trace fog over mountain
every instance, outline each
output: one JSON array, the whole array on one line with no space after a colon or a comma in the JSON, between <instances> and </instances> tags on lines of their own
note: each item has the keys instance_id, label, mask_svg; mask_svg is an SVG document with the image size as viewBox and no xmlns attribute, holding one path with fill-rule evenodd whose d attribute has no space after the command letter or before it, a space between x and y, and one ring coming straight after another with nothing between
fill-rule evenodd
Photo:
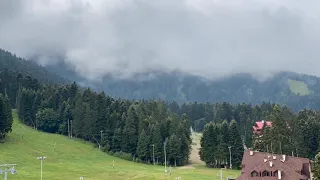
<instances>
[{"instance_id":1,"label":"fog over mountain","mask_svg":"<svg viewBox=\"0 0 320 180\"><path fill-rule=\"evenodd\" d=\"M317 70L320 65L320 20L320 13L318 9L320 1L316 0L303 1L299 0L27 0L0 0L0 47L27 58L38 57L38 62L44 65L52 64L62 60L82 76L91 79L98 79L109 73L118 76L130 77L132 74L153 71L163 71L168 72L176 70L213 79L238 73L248 72L261 79L280 71L291 71L320 76L320 71Z\"/></svg>"}]
</instances>

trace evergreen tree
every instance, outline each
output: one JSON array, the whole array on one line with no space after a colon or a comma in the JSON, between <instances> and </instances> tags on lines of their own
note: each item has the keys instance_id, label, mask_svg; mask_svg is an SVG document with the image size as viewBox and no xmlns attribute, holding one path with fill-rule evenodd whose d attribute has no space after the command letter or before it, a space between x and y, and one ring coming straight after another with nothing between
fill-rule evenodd
<instances>
[{"instance_id":1,"label":"evergreen tree","mask_svg":"<svg viewBox=\"0 0 320 180\"><path fill-rule=\"evenodd\" d=\"M174 166L177 166L177 160L179 157L180 150L181 144L180 140L177 135L174 134L170 136L167 143L168 143L167 146L167 151L168 161L171 163L169 164L174 164Z\"/></svg>"},{"instance_id":2,"label":"evergreen tree","mask_svg":"<svg viewBox=\"0 0 320 180\"><path fill-rule=\"evenodd\" d=\"M240 166L241 164L244 151L244 148L241 139L240 134L238 129L237 124L235 120L232 120L229 126L229 145L231 148L231 150L232 168L236 169L240 169ZM229 160L230 162L230 159Z\"/></svg>"},{"instance_id":3,"label":"evergreen tree","mask_svg":"<svg viewBox=\"0 0 320 180\"><path fill-rule=\"evenodd\" d=\"M218 159L219 164L224 164L228 163L226 161L228 158L229 153L228 149L229 135L228 131L229 127L228 123L225 119L218 127L219 127L218 144L217 148L217 152L216 152L219 158Z\"/></svg>"},{"instance_id":4,"label":"evergreen tree","mask_svg":"<svg viewBox=\"0 0 320 180\"><path fill-rule=\"evenodd\" d=\"M121 146L123 141L122 139L123 137L122 130L121 128L117 128L114 133L113 138L112 136L111 151L116 152L120 152L122 150Z\"/></svg>"},{"instance_id":5,"label":"evergreen tree","mask_svg":"<svg viewBox=\"0 0 320 180\"><path fill-rule=\"evenodd\" d=\"M136 153L137 144L138 140L138 125L139 121L138 116L135 110L135 106L133 105L131 105L128 110L128 115L126 119L125 125L123 130L122 145L122 150L125 152L130 153L135 155Z\"/></svg>"},{"instance_id":6,"label":"evergreen tree","mask_svg":"<svg viewBox=\"0 0 320 180\"><path fill-rule=\"evenodd\" d=\"M290 136L291 138L291 131L287 123L284 118L282 111L278 105L275 105L272 112L271 116L272 122L272 126L271 130L272 138L268 139L271 141L270 146L271 148L271 142L272 144L273 150L275 153L282 154L291 154L292 150L292 146Z\"/></svg>"},{"instance_id":7,"label":"evergreen tree","mask_svg":"<svg viewBox=\"0 0 320 180\"><path fill-rule=\"evenodd\" d=\"M93 131L95 132L99 132L102 130L104 131L106 135L110 135L109 132L110 134L109 130L107 133L107 122L108 124L107 115L107 111L108 109L106 101L106 97L103 91L102 93L98 94L96 101L95 107L96 115L96 121L92 122L93 126Z\"/></svg>"},{"instance_id":8,"label":"evergreen tree","mask_svg":"<svg viewBox=\"0 0 320 180\"><path fill-rule=\"evenodd\" d=\"M7 96L2 96L4 95L0 94L0 140L2 140L6 137L7 133L11 132L12 130L12 126L13 120L11 112L11 107L10 102Z\"/></svg>"},{"instance_id":9,"label":"evergreen tree","mask_svg":"<svg viewBox=\"0 0 320 180\"><path fill-rule=\"evenodd\" d=\"M140 132L137 148L137 154L139 158L143 161L147 161L148 160L150 156L149 149L150 138L149 137L143 129L141 133Z\"/></svg>"},{"instance_id":10,"label":"evergreen tree","mask_svg":"<svg viewBox=\"0 0 320 180\"><path fill-rule=\"evenodd\" d=\"M99 144L100 142L100 130L96 131L93 130L93 125L95 121L95 115L93 110L91 110L90 105L86 103L84 103L84 110L83 119L82 136L87 140L89 140L93 138L93 137L97 140L99 137Z\"/></svg>"},{"instance_id":11,"label":"evergreen tree","mask_svg":"<svg viewBox=\"0 0 320 180\"><path fill-rule=\"evenodd\" d=\"M58 120L59 116L52 108L47 108L38 112L37 115L36 119L38 124L38 129L46 132L53 133L57 132L59 128L59 124Z\"/></svg>"},{"instance_id":12,"label":"evergreen tree","mask_svg":"<svg viewBox=\"0 0 320 180\"><path fill-rule=\"evenodd\" d=\"M73 112L73 130L72 130L76 137L83 137L83 133L84 121L83 122L84 114L84 103L82 101L81 97L78 96L77 100L76 101L75 108Z\"/></svg>"},{"instance_id":13,"label":"evergreen tree","mask_svg":"<svg viewBox=\"0 0 320 180\"><path fill-rule=\"evenodd\" d=\"M208 166L216 166L216 160L217 154L216 154L218 142L217 135L218 137L218 134L216 126L214 123L210 123L206 125L200 142L201 143L201 147L199 153L201 160L205 162L207 165Z\"/></svg>"},{"instance_id":14,"label":"evergreen tree","mask_svg":"<svg viewBox=\"0 0 320 180\"><path fill-rule=\"evenodd\" d=\"M151 142L153 146L154 144L154 151L155 161L157 162L161 161L161 157L163 156L163 146L161 133L160 128L158 124L157 124L153 126L152 131L152 138Z\"/></svg>"},{"instance_id":15,"label":"evergreen tree","mask_svg":"<svg viewBox=\"0 0 320 180\"><path fill-rule=\"evenodd\" d=\"M320 153L318 153L315 158L315 162L313 170L313 176L314 180L320 180Z\"/></svg>"}]
</instances>

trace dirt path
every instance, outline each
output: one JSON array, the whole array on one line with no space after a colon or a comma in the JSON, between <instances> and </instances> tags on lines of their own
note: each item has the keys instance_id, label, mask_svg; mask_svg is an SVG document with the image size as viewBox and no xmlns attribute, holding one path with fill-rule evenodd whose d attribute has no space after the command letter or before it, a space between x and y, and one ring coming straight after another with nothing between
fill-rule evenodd
<instances>
[{"instance_id":1,"label":"dirt path","mask_svg":"<svg viewBox=\"0 0 320 180\"><path fill-rule=\"evenodd\" d=\"M201 148L200 144L200 140L202 135L201 133L192 133L192 148L190 156L190 161L191 165L201 164L205 164L204 162L200 160L199 152L200 146Z\"/></svg>"}]
</instances>

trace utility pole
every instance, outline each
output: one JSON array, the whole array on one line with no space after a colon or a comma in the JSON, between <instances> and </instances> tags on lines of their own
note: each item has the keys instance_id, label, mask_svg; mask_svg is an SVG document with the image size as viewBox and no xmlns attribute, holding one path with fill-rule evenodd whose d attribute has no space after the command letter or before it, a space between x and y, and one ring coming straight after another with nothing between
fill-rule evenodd
<instances>
[{"instance_id":1,"label":"utility pole","mask_svg":"<svg viewBox=\"0 0 320 180\"><path fill-rule=\"evenodd\" d=\"M103 134L102 133L103 133L103 130L100 131L100 137L101 137L100 144L102 144ZM100 146L99 146L100 147ZM100 148L99 149L100 149Z\"/></svg>"},{"instance_id":2,"label":"utility pole","mask_svg":"<svg viewBox=\"0 0 320 180\"><path fill-rule=\"evenodd\" d=\"M165 164L165 173L167 173L166 164L167 164L166 159L166 148L167 138L164 143L164 150Z\"/></svg>"},{"instance_id":3,"label":"utility pole","mask_svg":"<svg viewBox=\"0 0 320 180\"><path fill-rule=\"evenodd\" d=\"M15 168L16 164L2 164L4 165L0 165L0 174L4 173L4 180L8 180L8 172L11 172L11 174L16 174Z\"/></svg>"},{"instance_id":4,"label":"utility pole","mask_svg":"<svg viewBox=\"0 0 320 180\"><path fill-rule=\"evenodd\" d=\"M72 127L72 120L70 121L71 127L71 139L73 134Z\"/></svg>"},{"instance_id":5,"label":"utility pole","mask_svg":"<svg viewBox=\"0 0 320 180\"><path fill-rule=\"evenodd\" d=\"M154 151L154 147L155 145L153 143L152 147L153 145L153 163L155 166L155 160Z\"/></svg>"},{"instance_id":6,"label":"utility pole","mask_svg":"<svg viewBox=\"0 0 320 180\"><path fill-rule=\"evenodd\" d=\"M232 169L232 160L231 157L232 159L231 152L231 148L232 146L227 147L229 148L230 162L230 169Z\"/></svg>"},{"instance_id":7,"label":"utility pole","mask_svg":"<svg viewBox=\"0 0 320 180\"><path fill-rule=\"evenodd\" d=\"M98 140L92 135L91 135L94 140L95 140L98 145L100 151L101 146Z\"/></svg>"},{"instance_id":8,"label":"utility pole","mask_svg":"<svg viewBox=\"0 0 320 180\"><path fill-rule=\"evenodd\" d=\"M37 131L37 116L35 119L35 128ZM38 114L35 115L38 116Z\"/></svg>"},{"instance_id":9,"label":"utility pole","mask_svg":"<svg viewBox=\"0 0 320 180\"><path fill-rule=\"evenodd\" d=\"M68 127L68 136L70 139L70 126L69 117L68 119L68 123L67 121Z\"/></svg>"},{"instance_id":10,"label":"utility pole","mask_svg":"<svg viewBox=\"0 0 320 180\"><path fill-rule=\"evenodd\" d=\"M45 160L47 158L43 156L39 157L36 158L41 161L41 180L42 180L42 168L43 160Z\"/></svg>"},{"instance_id":11,"label":"utility pole","mask_svg":"<svg viewBox=\"0 0 320 180\"><path fill-rule=\"evenodd\" d=\"M36 124L34 120L30 118L32 117L28 116L27 119L28 117L31 121L35 130L36 130Z\"/></svg>"},{"instance_id":12,"label":"utility pole","mask_svg":"<svg viewBox=\"0 0 320 180\"><path fill-rule=\"evenodd\" d=\"M224 179L223 178L222 173L222 168L220 168L220 174L218 174L216 175L220 177L220 180Z\"/></svg>"}]
</instances>

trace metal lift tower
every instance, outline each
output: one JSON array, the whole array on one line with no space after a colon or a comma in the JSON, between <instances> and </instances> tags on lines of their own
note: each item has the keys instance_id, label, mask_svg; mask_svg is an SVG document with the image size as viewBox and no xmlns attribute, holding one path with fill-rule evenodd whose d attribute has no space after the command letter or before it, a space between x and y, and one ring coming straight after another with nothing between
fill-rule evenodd
<instances>
[{"instance_id":1,"label":"metal lift tower","mask_svg":"<svg viewBox=\"0 0 320 180\"><path fill-rule=\"evenodd\" d=\"M17 173L15 169L16 164L4 164L0 165L0 174L3 174L4 172L4 180L8 180L8 172L12 173L10 174L15 174Z\"/></svg>"}]
</instances>

